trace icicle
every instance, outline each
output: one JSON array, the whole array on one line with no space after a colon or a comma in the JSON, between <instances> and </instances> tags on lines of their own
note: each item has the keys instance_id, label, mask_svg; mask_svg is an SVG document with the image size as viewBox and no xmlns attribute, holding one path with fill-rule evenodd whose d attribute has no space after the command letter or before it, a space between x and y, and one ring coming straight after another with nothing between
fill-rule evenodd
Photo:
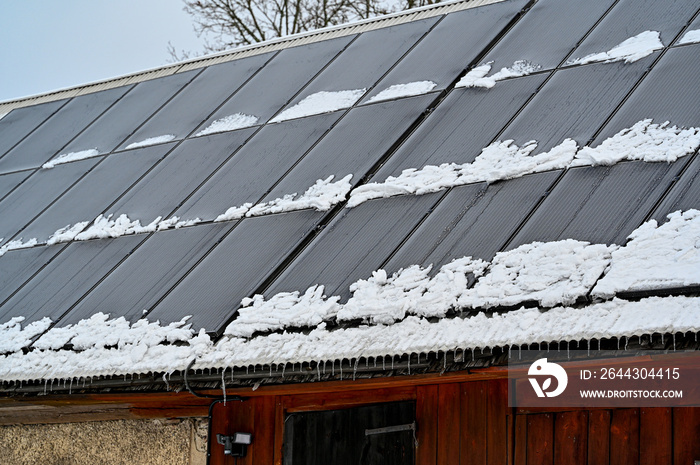
<instances>
[{"instance_id":1,"label":"icicle","mask_svg":"<svg viewBox=\"0 0 700 465\"><path fill-rule=\"evenodd\" d=\"M73 382L73 378L72 376L70 380L69 391L69 395L72 394L72 386Z\"/></svg>"},{"instance_id":2,"label":"icicle","mask_svg":"<svg viewBox=\"0 0 700 465\"><path fill-rule=\"evenodd\" d=\"M333 360L332 363L332 374L333 378L335 376L334 373L334 366L335 360Z\"/></svg>"},{"instance_id":3,"label":"icicle","mask_svg":"<svg viewBox=\"0 0 700 465\"><path fill-rule=\"evenodd\" d=\"M676 334L674 331L673 336L673 349L675 353L676 350Z\"/></svg>"},{"instance_id":4,"label":"icicle","mask_svg":"<svg viewBox=\"0 0 700 465\"><path fill-rule=\"evenodd\" d=\"M407 359L408 369L408 373L410 376L411 372L411 368L410 366L411 360L411 356L409 353Z\"/></svg>"},{"instance_id":5,"label":"icicle","mask_svg":"<svg viewBox=\"0 0 700 465\"><path fill-rule=\"evenodd\" d=\"M567 346L567 359L570 359L570 348L568 339L566 342Z\"/></svg>"},{"instance_id":6,"label":"icicle","mask_svg":"<svg viewBox=\"0 0 700 465\"><path fill-rule=\"evenodd\" d=\"M625 337L625 345L624 350L626 351L628 347L629 337Z\"/></svg>"},{"instance_id":7,"label":"icicle","mask_svg":"<svg viewBox=\"0 0 700 465\"><path fill-rule=\"evenodd\" d=\"M588 345L587 350L588 348L587 356L590 357L590 339L588 339Z\"/></svg>"},{"instance_id":8,"label":"icicle","mask_svg":"<svg viewBox=\"0 0 700 465\"><path fill-rule=\"evenodd\" d=\"M508 345L508 358L510 359L512 355L512 345Z\"/></svg>"},{"instance_id":9,"label":"icicle","mask_svg":"<svg viewBox=\"0 0 700 465\"><path fill-rule=\"evenodd\" d=\"M447 367L447 354L445 351L443 354L443 371L445 371Z\"/></svg>"},{"instance_id":10,"label":"icicle","mask_svg":"<svg viewBox=\"0 0 700 465\"><path fill-rule=\"evenodd\" d=\"M323 375L327 374L326 373L326 367L327 361L324 361L323 364Z\"/></svg>"},{"instance_id":11,"label":"icicle","mask_svg":"<svg viewBox=\"0 0 700 465\"><path fill-rule=\"evenodd\" d=\"M661 344L664 345L664 333L661 333Z\"/></svg>"},{"instance_id":12,"label":"icicle","mask_svg":"<svg viewBox=\"0 0 700 465\"><path fill-rule=\"evenodd\" d=\"M519 360L521 360L521 345L518 345L519 356Z\"/></svg>"},{"instance_id":13,"label":"icicle","mask_svg":"<svg viewBox=\"0 0 700 465\"><path fill-rule=\"evenodd\" d=\"M317 370L317 378L320 382L321 378L320 363L320 362L317 362L316 368Z\"/></svg>"},{"instance_id":14,"label":"icicle","mask_svg":"<svg viewBox=\"0 0 700 465\"><path fill-rule=\"evenodd\" d=\"M377 359L376 355L373 359L373 363L375 370L377 367Z\"/></svg>"},{"instance_id":15,"label":"icicle","mask_svg":"<svg viewBox=\"0 0 700 465\"><path fill-rule=\"evenodd\" d=\"M343 376L342 365L343 359L341 359L339 364L340 372L340 380L342 380Z\"/></svg>"},{"instance_id":16,"label":"icicle","mask_svg":"<svg viewBox=\"0 0 700 465\"><path fill-rule=\"evenodd\" d=\"M382 370L385 371L386 371L386 365L385 361L386 355L382 356Z\"/></svg>"},{"instance_id":17,"label":"icicle","mask_svg":"<svg viewBox=\"0 0 700 465\"><path fill-rule=\"evenodd\" d=\"M225 369L223 369L221 375L222 386L223 396L223 404L225 408L227 401L227 396L225 380Z\"/></svg>"},{"instance_id":18,"label":"icicle","mask_svg":"<svg viewBox=\"0 0 700 465\"><path fill-rule=\"evenodd\" d=\"M394 368L394 355L391 355L391 369L393 372Z\"/></svg>"},{"instance_id":19,"label":"icicle","mask_svg":"<svg viewBox=\"0 0 700 465\"><path fill-rule=\"evenodd\" d=\"M48 394L47 393L48 380L46 378L45 380L44 395Z\"/></svg>"},{"instance_id":20,"label":"icicle","mask_svg":"<svg viewBox=\"0 0 700 465\"><path fill-rule=\"evenodd\" d=\"M285 363L282 370L282 378L284 378L286 367L287 364ZM293 368L292 369L293 371Z\"/></svg>"},{"instance_id":21,"label":"icicle","mask_svg":"<svg viewBox=\"0 0 700 465\"><path fill-rule=\"evenodd\" d=\"M52 391L53 389L53 387L54 379L51 379L51 383L49 387L49 390Z\"/></svg>"},{"instance_id":22,"label":"icicle","mask_svg":"<svg viewBox=\"0 0 700 465\"><path fill-rule=\"evenodd\" d=\"M622 338L618 337L617 338L617 349L619 352L620 348L620 339Z\"/></svg>"},{"instance_id":23,"label":"icicle","mask_svg":"<svg viewBox=\"0 0 700 465\"><path fill-rule=\"evenodd\" d=\"M273 364L272 363L268 366L270 366L269 375L269 377L272 377Z\"/></svg>"},{"instance_id":24,"label":"icicle","mask_svg":"<svg viewBox=\"0 0 700 465\"><path fill-rule=\"evenodd\" d=\"M359 362L359 358L357 359L355 359L355 361L353 369L353 382L356 378L356 373L358 368Z\"/></svg>"}]
</instances>

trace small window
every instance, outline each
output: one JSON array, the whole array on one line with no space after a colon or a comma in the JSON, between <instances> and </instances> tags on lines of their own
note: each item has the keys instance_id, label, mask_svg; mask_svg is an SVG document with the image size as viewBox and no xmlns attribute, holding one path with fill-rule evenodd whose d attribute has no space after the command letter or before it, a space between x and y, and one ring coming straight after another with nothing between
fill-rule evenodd
<instances>
[{"instance_id":1,"label":"small window","mask_svg":"<svg viewBox=\"0 0 700 465\"><path fill-rule=\"evenodd\" d=\"M293 413L285 418L284 465L414 465L416 439L415 402L395 402L329 411Z\"/></svg>"}]
</instances>

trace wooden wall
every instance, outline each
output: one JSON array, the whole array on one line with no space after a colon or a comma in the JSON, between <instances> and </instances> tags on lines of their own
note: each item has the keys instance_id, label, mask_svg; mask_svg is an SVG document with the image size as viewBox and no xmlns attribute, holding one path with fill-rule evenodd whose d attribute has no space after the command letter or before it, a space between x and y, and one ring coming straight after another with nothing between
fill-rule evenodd
<instances>
[{"instance_id":1,"label":"wooden wall","mask_svg":"<svg viewBox=\"0 0 700 465\"><path fill-rule=\"evenodd\" d=\"M458 465L605 464L653 464L694 465L694 460L700 460L700 408L684 407L673 408L537 410L531 409L512 409L507 406L507 379L489 380L381 388L375 389L258 396L243 402L229 402L215 406L211 433L253 432L254 440L247 457L236 462L241 465L264 464L282 465L282 445L285 415L292 412L345 408L366 404L404 400L415 400L418 425L416 459L417 465ZM222 455L222 448L213 441L211 464L234 464L233 460Z\"/></svg>"}]
</instances>

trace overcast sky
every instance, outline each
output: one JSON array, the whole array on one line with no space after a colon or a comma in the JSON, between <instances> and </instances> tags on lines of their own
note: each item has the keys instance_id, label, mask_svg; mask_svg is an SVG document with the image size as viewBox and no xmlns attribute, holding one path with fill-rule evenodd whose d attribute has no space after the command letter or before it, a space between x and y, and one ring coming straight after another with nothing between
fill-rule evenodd
<instances>
[{"instance_id":1,"label":"overcast sky","mask_svg":"<svg viewBox=\"0 0 700 465\"><path fill-rule=\"evenodd\" d=\"M194 33L191 19L182 9L182 0L0 0L0 101L37 94L118 76L166 64L169 58L167 47L169 40L179 50L201 50L202 42Z\"/></svg>"}]
</instances>

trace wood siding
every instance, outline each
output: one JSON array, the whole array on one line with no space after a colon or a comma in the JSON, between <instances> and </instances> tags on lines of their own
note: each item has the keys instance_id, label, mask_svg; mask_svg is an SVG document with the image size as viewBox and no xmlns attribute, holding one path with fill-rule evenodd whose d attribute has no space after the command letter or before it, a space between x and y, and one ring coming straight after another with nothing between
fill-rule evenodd
<instances>
[{"instance_id":1,"label":"wood siding","mask_svg":"<svg viewBox=\"0 0 700 465\"><path fill-rule=\"evenodd\" d=\"M690 407L664 408L588 409L514 409L507 406L507 379L498 379L361 390L260 396L242 402L229 402L215 406L212 433L254 432L254 440L247 457L238 460L237 464L282 464L282 449L285 417L288 413L336 409L391 401L414 400L416 405L417 435L416 463L420 465L487 465L574 464L578 465L653 464L694 465L694 460L700 460L700 408ZM223 456L221 447L213 442L211 464L234 464L233 460Z\"/></svg>"}]
</instances>

